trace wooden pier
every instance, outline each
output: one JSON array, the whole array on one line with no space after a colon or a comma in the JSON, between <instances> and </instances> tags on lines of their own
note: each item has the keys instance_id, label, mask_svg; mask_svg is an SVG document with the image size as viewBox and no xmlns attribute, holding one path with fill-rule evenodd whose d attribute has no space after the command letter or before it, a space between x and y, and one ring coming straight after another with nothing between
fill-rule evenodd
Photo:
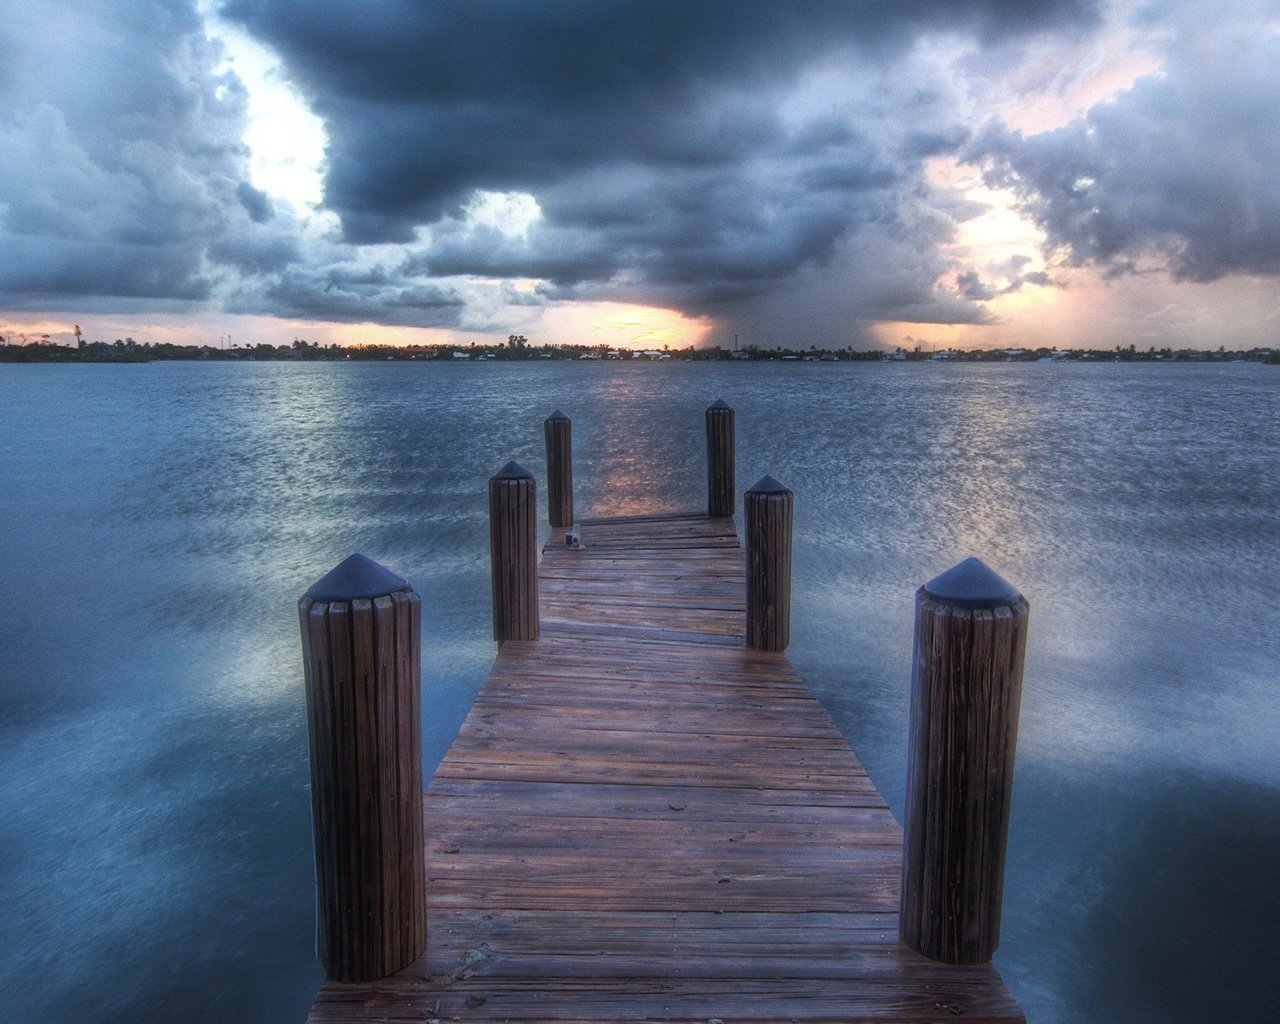
<instances>
[{"instance_id":1,"label":"wooden pier","mask_svg":"<svg viewBox=\"0 0 1280 1024\"><path fill-rule=\"evenodd\" d=\"M552 535L537 570L539 639L506 641L461 731L423 797L428 950L408 967L378 981L324 984L308 1019L315 1024L363 1021L684 1021L705 1024L740 1021L1023 1021L1023 1015L991 965L960 966L928 960L899 941L903 833L865 771L783 654L750 649L744 641L746 568L733 519L696 514L579 520L580 549L564 547L564 530Z\"/></svg>"}]
</instances>

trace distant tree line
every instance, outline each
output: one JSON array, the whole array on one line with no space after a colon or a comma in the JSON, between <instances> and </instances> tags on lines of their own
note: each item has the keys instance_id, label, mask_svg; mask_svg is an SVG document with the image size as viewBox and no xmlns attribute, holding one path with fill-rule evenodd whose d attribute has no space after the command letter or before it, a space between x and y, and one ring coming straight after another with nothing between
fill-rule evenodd
<instances>
[{"instance_id":1,"label":"distant tree line","mask_svg":"<svg viewBox=\"0 0 1280 1024\"><path fill-rule=\"evenodd\" d=\"M1247 361L1280 363L1280 349L1227 350L1224 345L1215 351L1127 346L1104 349L1009 348L936 351L919 346L890 352L882 349L764 347L749 345L735 349L718 346L630 350L601 345L551 344L531 345L523 335L510 335L505 343L412 345L320 344L296 338L289 344L252 343L223 346L138 342L131 337L86 343L77 331L77 346L56 344L48 336L0 335L0 362L135 362L191 360L210 361L416 361L421 360L482 361L580 360L775 361L958 361L962 362L1035 361Z\"/></svg>"}]
</instances>

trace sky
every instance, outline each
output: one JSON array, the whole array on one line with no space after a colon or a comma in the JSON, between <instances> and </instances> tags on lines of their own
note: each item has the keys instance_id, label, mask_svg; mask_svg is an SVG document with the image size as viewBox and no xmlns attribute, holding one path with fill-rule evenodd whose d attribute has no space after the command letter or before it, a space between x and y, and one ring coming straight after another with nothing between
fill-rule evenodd
<instances>
[{"instance_id":1,"label":"sky","mask_svg":"<svg viewBox=\"0 0 1280 1024\"><path fill-rule=\"evenodd\" d=\"M533 342L644 347L748 343L764 347L1254 347L1280 344L1280 1L973 0L650 2L366 0L356 5L252 0L0 0L0 336L68 341L77 323L88 339L228 344L496 342L520 333Z\"/></svg>"}]
</instances>

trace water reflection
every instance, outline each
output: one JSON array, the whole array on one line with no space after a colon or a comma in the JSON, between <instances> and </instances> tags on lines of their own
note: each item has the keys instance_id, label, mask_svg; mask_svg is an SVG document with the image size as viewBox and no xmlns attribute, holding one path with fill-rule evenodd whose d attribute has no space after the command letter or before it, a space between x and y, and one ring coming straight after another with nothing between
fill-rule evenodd
<instances>
[{"instance_id":1,"label":"water reflection","mask_svg":"<svg viewBox=\"0 0 1280 1024\"><path fill-rule=\"evenodd\" d=\"M395 365L5 367L0 378L0 588L14 596L0 622L5 710L0 726L0 879L9 901L0 923L0 986L12 1020L300 1021L315 991L306 746L294 605L300 591L355 549L408 576L424 599L424 754L428 772L445 752L492 660L484 493L488 475L514 457L545 481L541 420L558 406L572 417L579 514L700 508L705 499L704 408L721 396L737 408L738 491L770 472L796 492L792 657L895 807L902 808L913 588L969 553L985 557L1033 600L1000 966L1033 1019L1070 1022L1213 1019L1269 1019L1277 1002L1275 898L1267 884L1280 789L1280 710L1272 697L1280 645L1274 566L1280 563L1280 389L1266 367L599 364Z\"/></svg>"},{"instance_id":2,"label":"water reflection","mask_svg":"<svg viewBox=\"0 0 1280 1024\"><path fill-rule=\"evenodd\" d=\"M600 381L593 392L589 416L581 426L575 426L575 435L585 428L596 433L595 457L574 469L589 502L589 514L601 516L696 510L704 503L687 485L692 465L706 454L694 441L700 437L702 409L694 410L689 401L672 401L668 390L671 367L658 365L628 367L629 374L614 374Z\"/></svg>"}]
</instances>

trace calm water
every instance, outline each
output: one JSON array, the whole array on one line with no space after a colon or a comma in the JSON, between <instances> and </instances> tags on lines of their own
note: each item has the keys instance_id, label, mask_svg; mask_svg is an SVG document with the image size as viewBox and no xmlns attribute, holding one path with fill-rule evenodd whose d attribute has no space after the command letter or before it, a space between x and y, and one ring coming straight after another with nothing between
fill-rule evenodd
<instances>
[{"instance_id":1,"label":"calm water","mask_svg":"<svg viewBox=\"0 0 1280 1024\"><path fill-rule=\"evenodd\" d=\"M540 419L558 405L573 417L578 508L602 513L697 507L704 499L702 408L722 396L738 409L739 486L770 471L797 493L792 656L901 816L913 587L968 554L979 554L1023 590L1033 605L999 968L1036 1022L1273 1021L1280 1003L1280 704L1276 697L1280 642L1280 370L1256 365L1070 366L584 364L392 365L195 365L0 367L0 894L0 1005L9 1021L302 1021L321 977L314 959L307 759L295 601L308 584L355 549L407 575L424 598L426 771L435 768L490 665L485 479L513 456L544 478Z\"/></svg>"}]
</instances>

